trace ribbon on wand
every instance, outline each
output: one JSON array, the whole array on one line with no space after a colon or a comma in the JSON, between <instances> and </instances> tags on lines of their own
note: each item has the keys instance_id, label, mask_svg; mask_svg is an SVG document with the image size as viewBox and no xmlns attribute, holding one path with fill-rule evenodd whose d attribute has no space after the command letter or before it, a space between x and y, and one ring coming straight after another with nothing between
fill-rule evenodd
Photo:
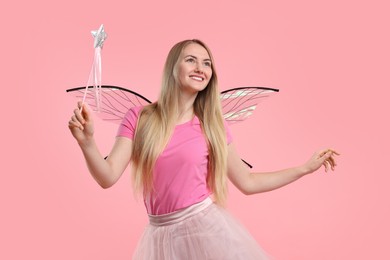
<instances>
[{"instance_id":1,"label":"ribbon on wand","mask_svg":"<svg viewBox=\"0 0 390 260\"><path fill-rule=\"evenodd\" d=\"M94 58L93 62L88 79L88 81L84 93L82 101L82 105L84 105L87 94L89 86L93 87L94 96L95 100L96 109L99 113L101 109L101 76L102 72L101 59L101 51L103 47L104 42L108 36L105 31L102 23L98 30L91 31L91 33L94 38ZM79 111L82 112L82 106Z\"/></svg>"}]
</instances>

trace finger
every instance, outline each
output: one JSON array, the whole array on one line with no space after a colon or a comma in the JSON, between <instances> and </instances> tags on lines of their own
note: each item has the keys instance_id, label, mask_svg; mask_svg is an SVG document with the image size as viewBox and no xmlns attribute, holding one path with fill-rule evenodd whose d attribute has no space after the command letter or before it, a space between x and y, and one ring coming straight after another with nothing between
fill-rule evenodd
<instances>
[{"instance_id":1,"label":"finger","mask_svg":"<svg viewBox=\"0 0 390 260\"><path fill-rule=\"evenodd\" d=\"M325 159L324 157L326 153L325 153L321 151L322 152L320 152L317 154L316 159L322 160Z\"/></svg>"},{"instance_id":2,"label":"finger","mask_svg":"<svg viewBox=\"0 0 390 260\"><path fill-rule=\"evenodd\" d=\"M334 167L333 163L328 160L327 159L328 169L334 171Z\"/></svg>"},{"instance_id":3,"label":"finger","mask_svg":"<svg viewBox=\"0 0 390 260\"><path fill-rule=\"evenodd\" d=\"M81 109L84 103L82 101L78 101L77 104L79 109Z\"/></svg>"},{"instance_id":4,"label":"finger","mask_svg":"<svg viewBox=\"0 0 390 260\"><path fill-rule=\"evenodd\" d=\"M328 150L327 150L322 154L321 159L323 159L323 161L327 160L332 154L332 152Z\"/></svg>"},{"instance_id":5,"label":"finger","mask_svg":"<svg viewBox=\"0 0 390 260\"><path fill-rule=\"evenodd\" d=\"M337 162L334 156L331 157L333 161L335 166L337 166Z\"/></svg>"},{"instance_id":6,"label":"finger","mask_svg":"<svg viewBox=\"0 0 390 260\"><path fill-rule=\"evenodd\" d=\"M333 149L330 148L327 150L332 152L332 154L339 155L340 155L338 152Z\"/></svg>"},{"instance_id":7,"label":"finger","mask_svg":"<svg viewBox=\"0 0 390 260\"><path fill-rule=\"evenodd\" d=\"M335 158L334 159L333 154L329 159L330 163L331 162L333 168L334 170L334 168L337 164Z\"/></svg>"},{"instance_id":8,"label":"finger","mask_svg":"<svg viewBox=\"0 0 390 260\"><path fill-rule=\"evenodd\" d=\"M335 168L334 162L331 157L326 160L328 164L329 164L332 171L334 171L334 166Z\"/></svg>"},{"instance_id":9,"label":"finger","mask_svg":"<svg viewBox=\"0 0 390 260\"><path fill-rule=\"evenodd\" d=\"M329 172L328 171L330 167L330 165L328 161L324 161L323 165L325 166L325 172Z\"/></svg>"},{"instance_id":10,"label":"finger","mask_svg":"<svg viewBox=\"0 0 390 260\"><path fill-rule=\"evenodd\" d=\"M330 155L327 155L325 161L327 161L330 165L334 165L334 160L332 156L332 154L328 154Z\"/></svg>"},{"instance_id":11,"label":"finger","mask_svg":"<svg viewBox=\"0 0 390 260\"><path fill-rule=\"evenodd\" d=\"M71 119L68 123L69 130L70 129L77 128L81 130L82 131L84 130L83 126L78 122L76 122L72 120Z\"/></svg>"},{"instance_id":12,"label":"finger","mask_svg":"<svg viewBox=\"0 0 390 260\"><path fill-rule=\"evenodd\" d=\"M84 103L80 101L77 103L78 109L80 113L83 117L84 120L85 118L85 121L89 121L91 120L90 113L91 115L91 110L88 104L89 103Z\"/></svg>"},{"instance_id":13,"label":"finger","mask_svg":"<svg viewBox=\"0 0 390 260\"><path fill-rule=\"evenodd\" d=\"M329 171L328 170L328 165L325 160L323 164L325 168L325 172Z\"/></svg>"},{"instance_id":14,"label":"finger","mask_svg":"<svg viewBox=\"0 0 390 260\"><path fill-rule=\"evenodd\" d=\"M79 109L75 109L74 112L74 114L77 119L81 124L85 124L85 120L81 113L80 114L80 110Z\"/></svg>"},{"instance_id":15,"label":"finger","mask_svg":"<svg viewBox=\"0 0 390 260\"><path fill-rule=\"evenodd\" d=\"M77 104L78 109L81 115L82 113L84 116L85 112L84 114L85 110L84 112L85 108L85 103L81 101L78 101Z\"/></svg>"},{"instance_id":16,"label":"finger","mask_svg":"<svg viewBox=\"0 0 390 260\"><path fill-rule=\"evenodd\" d=\"M319 158L322 157L328 153L330 153L332 155L340 155L338 152L333 149L329 148L327 149L326 149L319 151Z\"/></svg>"},{"instance_id":17,"label":"finger","mask_svg":"<svg viewBox=\"0 0 390 260\"><path fill-rule=\"evenodd\" d=\"M333 154L338 155L340 155L340 153L338 153L338 152L333 150Z\"/></svg>"},{"instance_id":18,"label":"finger","mask_svg":"<svg viewBox=\"0 0 390 260\"><path fill-rule=\"evenodd\" d=\"M322 150L318 152L319 158L323 157L329 150L330 149L325 149L323 150Z\"/></svg>"},{"instance_id":19,"label":"finger","mask_svg":"<svg viewBox=\"0 0 390 260\"><path fill-rule=\"evenodd\" d=\"M83 106L83 113L82 111L83 117L84 117L86 121L90 121L91 119L91 110L88 104L86 103L84 103Z\"/></svg>"},{"instance_id":20,"label":"finger","mask_svg":"<svg viewBox=\"0 0 390 260\"><path fill-rule=\"evenodd\" d=\"M71 121L68 122L72 122L72 126L74 126L78 128L80 128L80 130L84 130L84 127L83 126L77 118L76 115L74 115L71 117Z\"/></svg>"}]
</instances>

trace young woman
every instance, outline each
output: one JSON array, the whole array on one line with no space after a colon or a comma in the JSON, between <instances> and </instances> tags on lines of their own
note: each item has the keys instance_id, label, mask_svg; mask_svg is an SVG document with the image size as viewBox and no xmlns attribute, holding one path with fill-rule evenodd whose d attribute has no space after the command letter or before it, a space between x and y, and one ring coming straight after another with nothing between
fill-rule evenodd
<instances>
[{"instance_id":1,"label":"young woman","mask_svg":"<svg viewBox=\"0 0 390 260\"><path fill-rule=\"evenodd\" d=\"M90 173L103 188L108 188L115 184L131 160L135 189L142 192L150 221L134 255L135 259L267 259L266 255L251 236L221 207L227 196L226 177L241 191L246 194L254 194L279 188L315 171L324 165L326 171L330 168L334 170L336 152L330 149L318 151L303 166L272 172L251 174L236 152L231 136L222 115L217 82L217 76L210 50L204 43L198 40L187 40L178 43L170 50L165 64L160 95L158 101L147 106L133 108L129 110L119 128L115 143L106 161L101 154L93 137L94 130L91 112L88 106L82 106L80 102L69 123L70 130L80 146L86 160Z\"/></svg>"}]
</instances>

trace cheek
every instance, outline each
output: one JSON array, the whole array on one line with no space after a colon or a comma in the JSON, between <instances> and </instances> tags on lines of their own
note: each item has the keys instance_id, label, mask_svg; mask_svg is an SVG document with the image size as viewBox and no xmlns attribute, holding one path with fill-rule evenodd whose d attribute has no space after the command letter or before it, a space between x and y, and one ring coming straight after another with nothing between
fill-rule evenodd
<instances>
[{"instance_id":1,"label":"cheek","mask_svg":"<svg viewBox=\"0 0 390 260\"><path fill-rule=\"evenodd\" d=\"M209 67L209 69L208 67L206 71L209 76L209 78L211 78L213 74L213 70L212 67Z\"/></svg>"},{"instance_id":2,"label":"cheek","mask_svg":"<svg viewBox=\"0 0 390 260\"><path fill-rule=\"evenodd\" d=\"M174 73L175 80L179 82L180 82L183 77L184 73L183 69L180 67L176 70L176 73Z\"/></svg>"},{"instance_id":3,"label":"cheek","mask_svg":"<svg viewBox=\"0 0 390 260\"><path fill-rule=\"evenodd\" d=\"M178 65L177 73L178 75L177 76L178 78L185 77L186 73L187 75L188 68L182 64L179 67Z\"/></svg>"},{"instance_id":4,"label":"cheek","mask_svg":"<svg viewBox=\"0 0 390 260\"><path fill-rule=\"evenodd\" d=\"M207 75L208 75L207 79L208 77L208 83L211 79L213 74L211 70L210 73L209 71Z\"/></svg>"}]
</instances>

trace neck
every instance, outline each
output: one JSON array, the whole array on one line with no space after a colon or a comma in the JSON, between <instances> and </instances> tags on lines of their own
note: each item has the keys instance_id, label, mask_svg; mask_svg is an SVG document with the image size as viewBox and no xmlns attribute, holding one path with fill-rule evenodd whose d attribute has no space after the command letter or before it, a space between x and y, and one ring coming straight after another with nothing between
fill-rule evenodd
<instances>
[{"instance_id":1,"label":"neck","mask_svg":"<svg viewBox=\"0 0 390 260\"><path fill-rule=\"evenodd\" d=\"M179 105L178 110L179 108L178 115L177 124L180 124L188 121L192 119L194 115L194 107L193 109L194 102L196 98L197 94L193 95L183 95L183 92L179 100Z\"/></svg>"}]
</instances>

